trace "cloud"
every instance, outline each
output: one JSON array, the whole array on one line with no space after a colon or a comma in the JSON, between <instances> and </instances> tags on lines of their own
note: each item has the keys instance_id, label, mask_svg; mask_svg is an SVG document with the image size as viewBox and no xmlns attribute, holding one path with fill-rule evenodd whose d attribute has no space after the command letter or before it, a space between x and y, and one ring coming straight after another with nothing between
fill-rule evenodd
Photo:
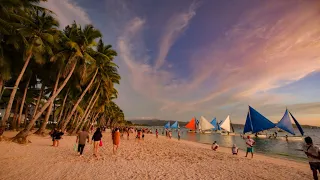
<instances>
[{"instance_id":1,"label":"cloud","mask_svg":"<svg viewBox=\"0 0 320 180\"><path fill-rule=\"evenodd\" d=\"M297 81L311 73L320 69L320 56L319 52L320 44L320 16L318 12L318 7L315 1L296 1L288 3L274 1L272 5L265 3L247 11L239 17L239 21L218 38L202 47L197 47L189 59L184 60L190 67L189 76L183 78L174 72L174 68L161 68L165 63L168 53L177 39L185 31L195 14L198 6L192 5L188 11L172 16L164 28L159 45L159 51L155 58L149 54L144 43L144 33L147 29L148 19L134 18L123 28L123 32L118 39L118 47L120 57L128 68L128 77L134 90L146 97L162 104L159 110L160 118L176 116L187 116L199 114L204 115L212 115L224 117L229 114L237 116L238 120L245 118L248 103L257 109L275 105L271 112L278 108L283 110L287 103L289 108L295 94L279 94L269 91ZM151 58L155 59L155 66L150 63ZM170 62L170 67L176 67L175 62ZM314 108L304 107L310 111L315 112ZM300 117L303 111L297 111ZM210 21L206 24L216 25ZM143 117L143 111L139 114Z\"/></svg>"},{"instance_id":2,"label":"cloud","mask_svg":"<svg viewBox=\"0 0 320 180\"><path fill-rule=\"evenodd\" d=\"M158 56L156 60L155 67L155 69L159 69L165 62L165 58L166 58L170 49L179 36L183 33L188 26L191 20L196 14L196 10L199 6L199 3L193 2L190 6L188 11L186 12L178 13L174 15L174 16L170 18L166 26L162 36L160 40L160 48Z\"/></svg>"},{"instance_id":3,"label":"cloud","mask_svg":"<svg viewBox=\"0 0 320 180\"><path fill-rule=\"evenodd\" d=\"M56 15L60 23L60 28L62 29L66 26L74 22L75 21L79 24L83 25L92 23L88 15L84 9L78 5L75 1L71 0L48 0L48 2L41 2L40 5L54 12L55 12Z\"/></svg>"}]
</instances>

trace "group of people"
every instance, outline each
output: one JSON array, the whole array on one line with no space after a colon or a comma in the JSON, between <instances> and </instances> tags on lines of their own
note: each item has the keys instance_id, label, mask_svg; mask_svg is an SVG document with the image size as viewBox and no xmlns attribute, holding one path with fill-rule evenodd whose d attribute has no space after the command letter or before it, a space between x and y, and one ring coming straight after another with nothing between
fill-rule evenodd
<instances>
[{"instance_id":1,"label":"group of people","mask_svg":"<svg viewBox=\"0 0 320 180\"><path fill-rule=\"evenodd\" d=\"M251 157L253 158L253 147L255 143L255 141L254 140L249 137L251 136L247 136L246 143L247 148L246 151L246 156L244 157L247 157L248 153L251 153ZM235 145L237 144L233 144L232 148L231 146L231 151L233 155L237 155L239 151L239 148ZM214 141L211 147L212 150L216 151L219 147L219 146L216 141Z\"/></svg>"},{"instance_id":2,"label":"group of people","mask_svg":"<svg viewBox=\"0 0 320 180\"><path fill-rule=\"evenodd\" d=\"M76 139L75 150L77 150L79 156L82 157L86 143L90 143L90 134L85 127L77 134ZM102 137L103 137L102 133L101 128L96 128L96 129L91 138L91 144L93 144L93 155L98 158L99 147L103 146ZM65 133L60 130L58 130L55 128L49 133L51 137L53 142L52 146L57 147L59 146L59 141ZM115 154L119 146L120 140L120 135L119 128L114 128L112 131L113 152ZM93 132L93 128L90 128L90 132Z\"/></svg>"}]
</instances>

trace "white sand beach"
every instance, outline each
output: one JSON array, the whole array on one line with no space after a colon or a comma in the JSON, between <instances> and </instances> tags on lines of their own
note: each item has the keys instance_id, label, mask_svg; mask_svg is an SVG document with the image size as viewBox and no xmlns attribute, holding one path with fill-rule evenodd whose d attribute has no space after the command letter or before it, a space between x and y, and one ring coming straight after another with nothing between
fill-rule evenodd
<instances>
[{"instance_id":1,"label":"white sand beach","mask_svg":"<svg viewBox=\"0 0 320 180\"><path fill-rule=\"evenodd\" d=\"M154 135L146 135L145 140L134 140L134 134L131 134L130 140L124 139L120 141L120 146L116 155L112 155L112 143L110 133L104 133L103 140L104 144L100 149L100 159L94 158L92 154L92 145L86 145L84 152L84 157L79 157L73 149L75 141L75 136L64 136L60 143L60 147L51 147L51 137L30 136L31 143L26 145L22 145L10 142L0 142L0 179L12 180L25 179L35 180L46 179L44 180L62 179L66 180L70 179L142 179L245 179L249 180L266 179L277 179L281 180L296 179L302 180L307 179L312 179L312 173L309 167L308 163L298 162L259 155L255 155L253 159L244 157L244 152L240 152L238 156L232 156L229 148L220 148L215 152L210 149L210 145L203 144L181 140L169 139L161 136L157 140ZM9 137L15 134L7 131L4 135Z\"/></svg>"}]
</instances>

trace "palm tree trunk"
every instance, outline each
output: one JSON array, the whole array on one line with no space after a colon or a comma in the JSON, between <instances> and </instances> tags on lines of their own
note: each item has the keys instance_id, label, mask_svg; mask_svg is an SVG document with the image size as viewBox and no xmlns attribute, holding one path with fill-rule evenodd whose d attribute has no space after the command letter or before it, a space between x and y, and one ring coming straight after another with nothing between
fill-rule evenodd
<instances>
[{"instance_id":1,"label":"palm tree trunk","mask_svg":"<svg viewBox=\"0 0 320 180\"><path fill-rule=\"evenodd\" d=\"M65 105L68 95L70 88L71 87L69 87L63 101L62 107L60 108L62 108L60 114L59 112L59 116L57 120L57 125L59 123L62 117Z\"/></svg>"},{"instance_id":2,"label":"palm tree trunk","mask_svg":"<svg viewBox=\"0 0 320 180\"><path fill-rule=\"evenodd\" d=\"M0 96L2 95L2 91L4 82L2 78L0 76ZM0 98L1 101L1 97Z\"/></svg>"},{"instance_id":3,"label":"palm tree trunk","mask_svg":"<svg viewBox=\"0 0 320 180\"><path fill-rule=\"evenodd\" d=\"M27 93L30 81L32 77L32 74L29 78L29 79L24 90L24 92L20 108L19 115L18 117L16 130L18 131L19 130L22 116L23 108L24 106ZM26 115L25 116L26 118Z\"/></svg>"},{"instance_id":4,"label":"palm tree trunk","mask_svg":"<svg viewBox=\"0 0 320 180\"><path fill-rule=\"evenodd\" d=\"M52 112L52 108L54 103L54 99L50 104L48 108L46 113L45 118L42 123L40 127L35 133L36 134L43 134L47 125L47 123L49 119ZM58 86L61 72L61 69L60 69L57 76L53 91L52 90L52 94L55 94Z\"/></svg>"},{"instance_id":5,"label":"palm tree trunk","mask_svg":"<svg viewBox=\"0 0 320 180\"><path fill-rule=\"evenodd\" d=\"M68 115L69 113L70 111L71 113L71 107L66 107L66 111L65 111L61 120L57 126L57 127L61 127L64 122L64 121Z\"/></svg>"},{"instance_id":6,"label":"palm tree trunk","mask_svg":"<svg viewBox=\"0 0 320 180\"><path fill-rule=\"evenodd\" d=\"M74 106L71 112L64 123L61 129L63 131L64 131L72 116L77 107L83 98L86 93L89 89L93 83L98 72L98 68L97 68L95 73L93 77L90 82L86 88L82 93L78 100Z\"/></svg>"},{"instance_id":7,"label":"palm tree trunk","mask_svg":"<svg viewBox=\"0 0 320 180\"><path fill-rule=\"evenodd\" d=\"M97 92L100 86L100 83L99 83L96 89L89 102L89 105L87 106L85 111L82 117L79 122L74 130L77 132L79 127L82 121L83 122L85 120L90 112L87 112L91 109L92 109L91 107L93 99L95 99L95 98L97 95L98 97ZM95 104L96 100L95 102L92 104Z\"/></svg>"},{"instance_id":8,"label":"palm tree trunk","mask_svg":"<svg viewBox=\"0 0 320 180\"><path fill-rule=\"evenodd\" d=\"M86 115L84 115L84 119L83 117L80 122L84 122L83 123L80 127L79 129L79 126L75 128L76 132L77 132L83 128L83 126L87 121L87 119L93 108L96 103L96 102L99 98L99 94L101 93L97 94L93 102L89 108L89 109ZM80 125L79 123L78 125Z\"/></svg>"},{"instance_id":9,"label":"palm tree trunk","mask_svg":"<svg viewBox=\"0 0 320 180\"><path fill-rule=\"evenodd\" d=\"M29 113L28 115L29 111L29 107L27 103L26 105L25 112L24 126L25 128L27 124L27 120Z\"/></svg>"},{"instance_id":10,"label":"palm tree trunk","mask_svg":"<svg viewBox=\"0 0 320 180\"><path fill-rule=\"evenodd\" d=\"M36 105L34 109L34 111L31 119L33 119L36 114L38 110L38 106L39 108L40 103L43 93L45 86L46 85L42 84L41 87L40 93L37 100Z\"/></svg>"},{"instance_id":11,"label":"palm tree trunk","mask_svg":"<svg viewBox=\"0 0 320 180\"><path fill-rule=\"evenodd\" d=\"M55 94L52 95L49 99L44 105L38 113L32 119L25 129L19 132L14 138L15 140L19 140L21 138L23 142L26 142L26 138L28 135L30 130L35 122L42 114L47 108L50 104L61 91L65 86L71 77L75 69L76 65L76 63L74 63L72 68L71 69L71 70L66 78Z\"/></svg>"},{"instance_id":12,"label":"palm tree trunk","mask_svg":"<svg viewBox=\"0 0 320 180\"><path fill-rule=\"evenodd\" d=\"M17 99L15 108L14 113L13 119L12 119L11 124L11 128L13 131L16 127L16 124L18 115L19 107L21 101L20 97L19 99Z\"/></svg>"},{"instance_id":13,"label":"palm tree trunk","mask_svg":"<svg viewBox=\"0 0 320 180\"><path fill-rule=\"evenodd\" d=\"M14 99L20 82L29 63L32 56L32 53L30 53L26 59L23 67L19 75L16 80L14 87L11 93L9 101L7 106L6 109L4 116L1 123L1 128L5 128L6 122L8 121L11 111Z\"/></svg>"}]
</instances>

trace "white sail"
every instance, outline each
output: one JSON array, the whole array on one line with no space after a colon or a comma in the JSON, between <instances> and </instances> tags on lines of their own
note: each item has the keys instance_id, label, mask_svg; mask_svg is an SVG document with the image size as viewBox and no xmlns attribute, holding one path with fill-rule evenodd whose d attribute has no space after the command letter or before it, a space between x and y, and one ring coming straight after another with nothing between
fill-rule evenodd
<instances>
[{"instance_id":1,"label":"white sail","mask_svg":"<svg viewBox=\"0 0 320 180\"><path fill-rule=\"evenodd\" d=\"M200 124L199 122L200 126L201 129L200 130L204 131L205 130L209 130L215 127L202 116L200 118Z\"/></svg>"},{"instance_id":2,"label":"white sail","mask_svg":"<svg viewBox=\"0 0 320 180\"><path fill-rule=\"evenodd\" d=\"M229 114L226 119L221 123L220 127L225 130L229 132L231 132L231 125L230 127L231 122L229 116Z\"/></svg>"}]
</instances>

